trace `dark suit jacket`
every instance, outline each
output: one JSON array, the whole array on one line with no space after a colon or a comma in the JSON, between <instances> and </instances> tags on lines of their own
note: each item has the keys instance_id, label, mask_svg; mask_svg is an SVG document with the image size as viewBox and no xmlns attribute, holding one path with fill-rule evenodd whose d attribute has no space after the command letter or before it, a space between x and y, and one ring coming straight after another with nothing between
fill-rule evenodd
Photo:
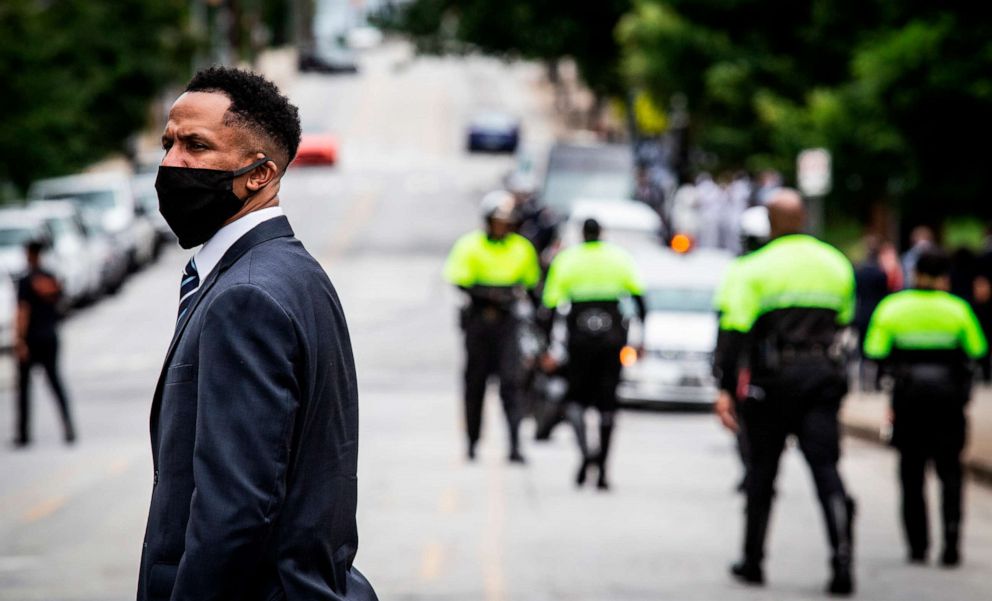
<instances>
[{"instance_id":1,"label":"dark suit jacket","mask_svg":"<svg viewBox=\"0 0 992 601\"><path fill-rule=\"evenodd\" d=\"M348 331L339 299L324 271L295 238L287 220L283 216L258 225L235 243L205 280L170 345L153 400L151 419L154 483L139 578L137 600L287 600L376 599L368 582L351 566L357 549L356 504L358 405L355 370Z\"/></svg>"}]
</instances>

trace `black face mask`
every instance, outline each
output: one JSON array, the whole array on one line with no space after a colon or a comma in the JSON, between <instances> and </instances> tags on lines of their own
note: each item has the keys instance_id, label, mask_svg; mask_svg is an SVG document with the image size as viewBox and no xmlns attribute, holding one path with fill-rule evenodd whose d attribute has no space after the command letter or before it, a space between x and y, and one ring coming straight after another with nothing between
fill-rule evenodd
<instances>
[{"instance_id":1,"label":"black face mask","mask_svg":"<svg viewBox=\"0 0 992 601\"><path fill-rule=\"evenodd\" d=\"M236 214L253 194L241 200L233 191L233 180L253 170L272 159L265 157L235 171L180 167L160 166L155 184L159 201L160 212L178 239L180 246L187 249L203 244L219 230L227 220Z\"/></svg>"}]
</instances>

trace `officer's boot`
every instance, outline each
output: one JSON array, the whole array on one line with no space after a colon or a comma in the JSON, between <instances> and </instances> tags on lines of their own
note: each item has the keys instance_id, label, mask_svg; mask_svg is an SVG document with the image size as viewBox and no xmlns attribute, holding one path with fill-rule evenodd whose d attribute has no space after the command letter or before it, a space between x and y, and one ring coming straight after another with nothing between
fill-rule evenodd
<instances>
[{"instance_id":1,"label":"officer's boot","mask_svg":"<svg viewBox=\"0 0 992 601\"><path fill-rule=\"evenodd\" d=\"M855 512L855 504L852 498L840 494L829 497L826 501L827 526L833 553L831 564L832 570L832 575L826 591L833 595L848 596L854 593L853 564L853 524Z\"/></svg>"},{"instance_id":2,"label":"officer's boot","mask_svg":"<svg viewBox=\"0 0 992 601\"><path fill-rule=\"evenodd\" d=\"M510 436L510 451L508 459L511 463L515 463L522 464L526 463L524 456L521 454L519 446L519 428L515 425L510 428L509 438Z\"/></svg>"},{"instance_id":3,"label":"officer's boot","mask_svg":"<svg viewBox=\"0 0 992 601\"><path fill-rule=\"evenodd\" d=\"M959 549L960 529L960 525L957 521L944 524L944 546L941 558L941 564L945 567L957 567L961 561Z\"/></svg>"},{"instance_id":4,"label":"officer's boot","mask_svg":"<svg viewBox=\"0 0 992 601\"><path fill-rule=\"evenodd\" d=\"M601 490L608 490L609 486L606 467L610 449L614 423L613 412L602 412L600 420L600 450L597 459L599 470L599 475L597 483L597 487Z\"/></svg>"},{"instance_id":5,"label":"officer's boot","mask_svg":"<svg viewBox=\"0 0 992 601\"><path fill-rule=\"evenodd\" d=\"M762 565L764 545L770 514L770 497L766 503L762 500L755 501L749 498L746 509L746 517L744 551L744 558L731 566L731 573L737 580L750 585L763 585L765 580Z\"/></svg>"},{"instance_id":6,"label":"officer's boot","mask_svg":"<svg viewBox=\"0 0 992 601\"><path fill-rule=\"evenodd\" d=\"M582 406L576 403L569 403L565 410L566 417L572 426L575 433L576 441L580 451L580 466L575 479L576 485L581 486L585 483L588 468L594 462L589 452L584 417L584 411Z\"/></svg>"}]
</instances>

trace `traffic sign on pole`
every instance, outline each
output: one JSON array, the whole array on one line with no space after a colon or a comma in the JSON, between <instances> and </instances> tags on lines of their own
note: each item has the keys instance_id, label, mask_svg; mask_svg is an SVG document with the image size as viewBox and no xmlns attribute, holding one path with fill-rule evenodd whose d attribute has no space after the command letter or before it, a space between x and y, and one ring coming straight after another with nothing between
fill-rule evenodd
<instances>
[{"instance_id":1,"label":"traffic sign on pole","mask_svg":"<svg viewBox=\"0 0 992 601\"><path fill-rule=\"evenodd\" d=\"M797 180L800 191L807 197L822 197L830 192L832 185L832 169L830 152L824 148L813 148L800 151L797 160Z\"/></svg>"}]
</instances>

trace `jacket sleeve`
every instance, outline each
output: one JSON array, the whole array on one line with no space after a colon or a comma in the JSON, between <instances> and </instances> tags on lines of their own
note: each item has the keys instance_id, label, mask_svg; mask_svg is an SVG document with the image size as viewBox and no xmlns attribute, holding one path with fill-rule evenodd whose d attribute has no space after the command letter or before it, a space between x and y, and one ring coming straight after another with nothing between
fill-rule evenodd
<instances>
[{"instance_id":1,"label":"jacket sleeve","mask_svg":"<svg viewBox=\"0 0 992 601\"><path fill-rule=\"evenodd\" d=\"M185 552L179 564L172 601L203 601L244 597L245 570L256 564L284 499L294 421L299 404L300 392L294 366L299 362L297 334L293 322L281 306L263 289L244 283L222 292L207 308L199 341L198 395L193 463L194 486L185 538Z\"/></svg>"},{"instance_id":2,"label":"jacket sleeve","mask_svg":"<svg viewBox=\"0 0 992 601\"><path fill-rule=\"evenodd\" d=\"M883 360L889 357L892 351L894 338L886 317L886 310L889 305L883 300L875 310L870 319L868 327L864 336L863 351L865 357L875 360Z\"/></svg>"},{"instance_id":3,"label":"jacket sleeve","mask_svg":"<svg viewBox=\"0 0 992 601\"><path fill-rule=\"evenodd\" d=\"M988 344L983 332L982 328L973 310L967 303L962 302L964 315L961 336L961 344L964 351L970 359L978 359L984 356L988 351Z\"/></svg>"}]
</instances>

